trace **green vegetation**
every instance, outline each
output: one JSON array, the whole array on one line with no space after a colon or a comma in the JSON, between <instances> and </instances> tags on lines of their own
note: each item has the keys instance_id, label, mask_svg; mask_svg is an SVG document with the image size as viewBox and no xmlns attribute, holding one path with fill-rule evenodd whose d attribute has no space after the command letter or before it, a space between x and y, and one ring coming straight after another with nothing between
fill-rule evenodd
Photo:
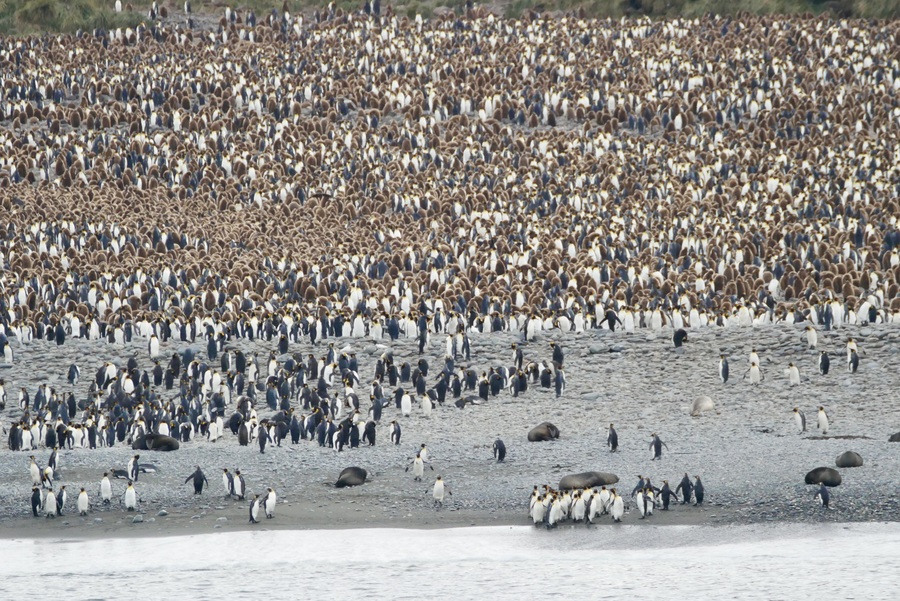
<instances>
[{"instance_id":1,"label":"green vegetation","mask_svg":"<svg viewBox=\"0 0 900 601\"><path fill-rule=\"evenodd\" d=\"M90 31L96 28L110 29L118 27L133 26L139 24L143 18L141 14L132 12L115 14L113 7L115 0L0 0L0 35L26 35L48 31L70 33L80 30Z\"/></svg>"},{"instance_id":2,"label":"green vegetation","mask_svg":"<svg viewBox=\"0 0 900 601\"><path fill-rule=\"evenodd\" d=\"M731 15L743 12L758 14L829 14L839 17L900 18L900 0L493 0L475 3L507 17L519 18L529 10L553 14L582 12L590 17L648 16L652 18L694 17L712 13ZM133 26L145 20L151 0L123 0L123 4L133 10L117 14L113 8L115 0L0 0L0 35L25 35L43 32L70 32ZM382 9L393 5L395 14L413 18L417 13L427 18L448 10L459 12L464 10L466 0L382 0ZM242 10L253 9L260 20L273 9L282 10L284 0L192 0L193 12L220 15L226 5ZM288 9L295 14L310 12L328 5L329 0L287 0ZM158 0L159 6L165 6L172 17L182 14L183 0ZM365 0L334 0L334 6L346 12L359 9Z\"/></svg>"}]
</instances>

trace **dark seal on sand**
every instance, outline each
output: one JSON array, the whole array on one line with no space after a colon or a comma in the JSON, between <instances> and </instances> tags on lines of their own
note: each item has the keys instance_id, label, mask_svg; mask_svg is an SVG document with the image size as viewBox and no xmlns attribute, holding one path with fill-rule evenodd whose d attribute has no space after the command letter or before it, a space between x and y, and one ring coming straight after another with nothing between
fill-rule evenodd
<instances>
[{"instance_id":1,"label":"dark seal on sand","mask_svg":"<svg viewBox=\"0 0 900 601\"><path fill-rule=\"evenodd\" d=\"M543 422L528 432L528 441L532 442L552 440L559 438L559 429L549 422Z\"/></svg>"},{"instance_id":2,"label":"dark seal on sand","mask_svg":"<svg viewBox=\"0 0 900 601\"><path fill-rule=\"evenodd\" d=\"M900 432L898 432L889 437L891 438L887 441L892 442L900 442Z\"/></svg>"},{"instance_id":3,"label":"dark seal on sand","mask_svg":"<svg viewBox=\"0 0 900 601\"><path fill-rule=\"evenodd\" d=\"M819 467L809 472L805 477L806 484L823 484L829 487L835 487L840 485L842 481L840 473L834 469L826 467Z\"/></svg>"},{"instance_id":4,"label":"dark seal on sand","mask_svg":"<svg viewBox=\"0 0 900 601\"><path fill-rule=\"evenodd\" d=\"M860 454L852 451L847 451L836 457L836 466L840 468L844 468L861 467L863 464L863 459Z\"/></svg>"},{"instance_id":5,"label":"dark seal on sand","mask_svg":"<svg viewBox=\"0 0 900 601\"><path fill-rule=\"evenodd\" d=\"M580 488L591 488L599 486L611 485L617 483L619 480L618 476L610 473L596 472L582 472L584 473L572 474L563 477L560 481L559 486L559 490L564 490Z\"/></svg>"},{"instance_id":6,"label":"dark seal on sand","mask_svg":"<svg viewBox=\"0 0 900 601\"><path fill-rule=\"evenodd\" d=\"M367 472L365 469L358 467L348 467L341 472L337 481L334 486L340 488L361 485L366 481L367 476Z\"/></svg>"},{"instance_id":7,"label":"dark seal on sand","mask_svg":"<svg viewBox=\"0 0 900 601\"><path fill-rule=\"evenodd\" d=\"M179 441L171 437L151 433L135 439L132 445L133 450L143 450L167 452L177 450L181 447Z\"/></svg>"}]
</instances>

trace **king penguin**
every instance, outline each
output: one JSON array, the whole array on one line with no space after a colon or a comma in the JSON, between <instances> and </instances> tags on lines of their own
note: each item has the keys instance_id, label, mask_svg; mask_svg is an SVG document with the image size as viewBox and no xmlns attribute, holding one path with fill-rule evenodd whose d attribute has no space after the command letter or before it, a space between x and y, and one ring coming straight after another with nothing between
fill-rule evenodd
<instances>
[{"instance_id":1,"label":"king penguin","mask_svg":"<svg viewBox=\"0 0 900 601\"><path fill-rule=\"evenodd\" d=\"M188 483L189 481L193 480L194 494L201 494L205 482L208 488L208 481L201 469L198 465L196 469L191 475L189 475L186 479L184 483Z\"/></svg>"},{"instance_id":2,"label":"king penguin","mask_svg":"<svg viewBox=\"0 0 900 601\"><path fill-rule=\"evenodd\" d=\"M721 356L720 354L719 369L719 376L723 384L727 383L729 375L729 367L728 362L726 357L723 353Z\"/></svg>"},{"instance_id":3,"label":"king penguin","mask_svg":"<svg viewBox=\"0 0 900 601\"><path fill-rule=\"evenodd\" d=\"M817 426L823 436L827 434L829 427L829 420L827 415L823 406L818 406Z\"/></svg>"},{"instance_id":4,"label":"king penguin","mask_svg":"<svg viewBox=\"0 0 900 601\"><path fill-rule=\"evenodd\" d=\"M506 452L506 448L504 442L498 437L493 444L493 453L495 458L497 462L502 462L505 460Z\"/></svg>"},{"instance_id":5,"label":"king penguin","mask_svg":"<svg viewBox=\"0 0 900 601\"><path fill-rule=\"evenodd\" d=\"M614 426L611 422L609 425L608 432L607 444L611 452L616 452L618 447L618 439L616 429L615 431Z\"/></svg>"},{"instance_id":6,"label":"king penguin","mask_svg":"<svg viewBox=\"0 0 900 601\"><path fill-rule=\"evenodd\" d=\"M258 517L259 513L260 503L259 495L255 495L254 499L251 503L249 511L249 523L254 524L258 523Z\"/></svg>"},{"instance_id":7,"label":"king penguin","mask_svg":"<svg viewBox=\"0 0 900 601\"><path fill-rule=\"evenodd\" d=\"M89 498L85 488L81 487L79 495L76 504L76 506L80 516L86 516L89 508Z\"/></svg>"},{"instance_id":8,"label":"king penguin","mask_svg":"<svg viewBox=\"0 0 900 601\"><path fill-rule=\"evenodd\" d=\"M806 420L805 415L800 409L796 407L793 409L794 419L795 423L798 429L798 432L802 434L802 433L806 431Z\"/></svg>"}]
</instances>

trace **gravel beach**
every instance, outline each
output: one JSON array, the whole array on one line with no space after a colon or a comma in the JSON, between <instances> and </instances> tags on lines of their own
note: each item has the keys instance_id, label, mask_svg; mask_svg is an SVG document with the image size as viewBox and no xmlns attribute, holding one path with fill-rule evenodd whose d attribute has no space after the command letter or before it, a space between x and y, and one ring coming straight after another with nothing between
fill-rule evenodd
<instances>
[{"instance_id":1,"label":"gravel beach","mask_svg":"<svg viewBox=\"0 0 900 601\"><path fill-rule=\"evenodd\" d=\"M729 524L766 521L894 521L900 514L896 492L900 467L890 435L900 429L900 416L892 398L897 386L894 362L900 328L888 325L820 332L819 347L832 353L832 372L823 377L816 369L817 352L807 349L801 326L779 326L691 330L688 344L676 353L669 330L640 330L633 335L596 329L580 335L553 332L525 346L525 360L550 359L549 340L559 340L566 354L567 388L560 398L534 384L518 399L505 391L484 404L459 410L448 402L426 419L417 405L406 419L393 406L384 410L375 445L337 452L310 442L269 448L261 455L255 445L241 447L229 430L217 443L196 439L169 453L142 452L142 460L156 464L158 473L142 474L138 483L140 524L115 501L108 509L99 504L99 481L105 469L123 468L134 453L129 446L61 451L59 484L66 484L69 497L66 515L53 520L31 518L27 452L0 451L0 537L169 535L221 529L272 528L444 527L472 525L528 524L527 499L534 484L557 485L562 475L589 470L617 473L619 490L627 496L640 474L675 485L685 472L703 477L707 499L702 507L676 505L669 513L657 511L647 524ZM70 338L63 347L37 340L17 349L15 365L1 371L10 399L2 417L5 427L20 414L14 396L22 385L32 392L42 381L67 392L66 369L75 360L83 370L75 398L85 396L90 375L103 360L122 363L135 352L142 370L150 365L144 342L138 339L124 347ZM240 469L247 479L249 498L271 486L279 493L276 517L258 525L248 525L248 503L225 499L221 468ZM833 490L830 511L820 508L802 477L815 466L834 466L835 457L848 449L863 455L864 467L842 470L843 484ZM402 339L389 346L362 339L334 339L336 348L356 350L363 384L371 378L377 356L391 347L398 361L415 359L415 342ZM520 338L512 334L474 334L471 366L479 371L511 363L510 344ZM433 468L419 484L404 468L421 443L427 443ZM370 478L362 487L335 489L331 485L347 465L366 468ZM741 379L751 347L760 353L764 381L756 387ZM549 420L561 430L559 441L527 443L528 429ZM842 350L849 335L857 339L863 357L857 374L847 374ZM451 491L442 510L432 508L431 482L440 473ZM200 464L211 484L197 497L184 479ZM82 485L91 494L92 512L85 518L74 515L75 496ZM691 418L689 405L700 394L713 398L716 410ZM814 418L819 404L828 410L832 426L826 437L817 435ZM790 411L797 405L808 415L808 432L798 435ZM653 431L666 443L661 461L652 461L648 444ZM724 385L717 376L718 355L728 355L733 377ZM606 427L615 422L621 444L616 454L606 450ZM387 424L396 417L403 426L402 445L390 445ZM493 462L491 445L499 435L509 449L505 463ZM802 384L790 388L785 369L791 360L801 369ZM235 341L246 352L269 353L270 343ZM441 363L443 346L434 341L425 353L432 366ZM162 356L187 349L185 343L164 343ZM114 496L124 493L125 480L113 480ZM42 466L50 451L42 448L34 454ZM311 352L310 345L292 345L290 352ZM638 523L637 511L630 511L624 521ZM263 402L256 402L261 418L268 415ZM203 345L193 345L202 359Z\"/></svg>"}]
</instances>

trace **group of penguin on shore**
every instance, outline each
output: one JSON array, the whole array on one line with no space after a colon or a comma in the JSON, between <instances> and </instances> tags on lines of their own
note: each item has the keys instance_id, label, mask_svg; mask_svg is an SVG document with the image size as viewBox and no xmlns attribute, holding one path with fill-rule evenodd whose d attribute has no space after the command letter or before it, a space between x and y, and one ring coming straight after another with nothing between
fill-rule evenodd
<instances>
[{"instance_id":1,"label":"group of penguin on shore","mask_svg":"<svg viewBox=\"0 0 900 601\"><path fill-rule=\"evenodd\" d=\"M355 353L336 351L333 341L319 360L311 352L306 363L299 354L288 355L281 339L278 348L287 359L282 362L271 351L264 385L257 387L260 371L255 353L249 361L241 351L225 347L226 338L208 327L210 361L220 357L221 373L190 350L173 354L166 373L179 376L179 396L167 402L157 396L155 385L170 386L160 379L159 346L151 341L147 346L154 363L153 376L138 369L136 353L122 369L107 361L98 369L85 400L76 403L73 391L64 399L42 384L32 400L23 387L21 394L22 419L9 428L10 450L35 450L40 445L53 450L45 468L40 470L31 456L32 510L36 516L39 509L49 516L60 514L67 503L65 487L54 493L52 487L60 450L130 443L147 435L176 436L183 442L194 440L195 432L215 443L229 428L242 445L258 439L263 453L266 441L280 445L289 436L294 444L306 439L337 451L358 446L361 439L375 445L374 426L381 420L382 410L391 404L383 392L382 382L399 386L391 396L402 416L410 416L413 392L424 402L441 402L449 396L460 397L465 390L479 391L463 398L476 405L505 390L514 397L527 392L529 377L542 379L552 368L558 376L564 373L563 345L550 341L550 360L525 362L524 344L512 343L512 368L492 367L476 379L474 368L455 370L454 357L448 353L436 386L426 390L425 380L430 368L426 359L397 367L389 350L377 358L370 395L373 405L364 419L354 387L360 385ZM574 492L565 495L549 489L540 497L545 510L540 521L569 514L570 505L577 506ZM113 470L114 477L130 478L122 497L126 510L134 510L137 498L133 488L140 472L156 470L154 465L137 463L137 455L124 470ZM593 517L607 513L617 514L615 489L607 492L588 490L576 493L589 510L593 499L597 500ZM667 508L668 484L661 489L640 490L632 495L640 509L659 504ZM254 390L265 386L267 407L276 412L272 418L258 419ZM422 480L427 451L424 444L410 465L416 480ZM649 446L653 459L660 459L665 443L653 432ZM436 507L443 504L446 486L439 476L432 491ZM396 419L389 422L391 444L400 445L401 425ZM504 461L507 445L499 438L492 445L495 460ZM102 503L109 504L112 493L106 473L100 485ZM611 452L618 449L618 433L610 423L606 442ZM848 343L848 365L858 365L857 344L851 337ZM827 434L829 422L823 407L819 408L818 427ZM78 384L80 369L73 364L67 377L73 388ZM199 494L205 478L199 467L191 477ZM805 414L795 407L794 418L801 432L805 431ZM77 507L89 506L88 493L83 487L78 496ZM236 398L236 409L226 423L223 418L232 398ZM815 349L815 328L807 328L809 347ZM339 376L344 395L329 390ZM760 365L756 348L751 351L750 367ZM727 383L728 367L720 362L720 378ZM295 416L295 405L302 405L309 415ZM243 500L243 476L234 494ZM274 499L274 491L267 491L260 502L264 508L269 494ZM399 385L408 382L416 389L407 392ZM316 387L309 387L307 373L316 379ZM564 384L556 390L557 398L564 390ZM223 478L234 481L227 469ZM553 512L555 502L562 509ZM44 485L51 490L44 496Z\"/></svg>"},{"instance_id":2,"label":"group of penguin on shore","mask_svg":"<svg viewBox=\"0 0 900 601\"><path fill-rule=\"evenodd\" d=\"M627 504L624 497L618 493L616 488L608 488L604 485L598 489L593 487L559 491L545 484L542 489L535 485L530 496L528 514L535 526L557 527L560 523L570 520L574 523L594 524L597 518L607 515L615 522L621 522L627 511ZM690 504L692 496L696 499L695 506L702 505L705 497L705 489L699 475L693 483L686 472L674 492L670 487L668 481L664 479L662 488L654 487L649 477L638 476L639 481L630 494L641 520L651 516L655 507L668 512L671 500L677 501L680 492L682 505Z\"/></svg>"}]
</instances>

